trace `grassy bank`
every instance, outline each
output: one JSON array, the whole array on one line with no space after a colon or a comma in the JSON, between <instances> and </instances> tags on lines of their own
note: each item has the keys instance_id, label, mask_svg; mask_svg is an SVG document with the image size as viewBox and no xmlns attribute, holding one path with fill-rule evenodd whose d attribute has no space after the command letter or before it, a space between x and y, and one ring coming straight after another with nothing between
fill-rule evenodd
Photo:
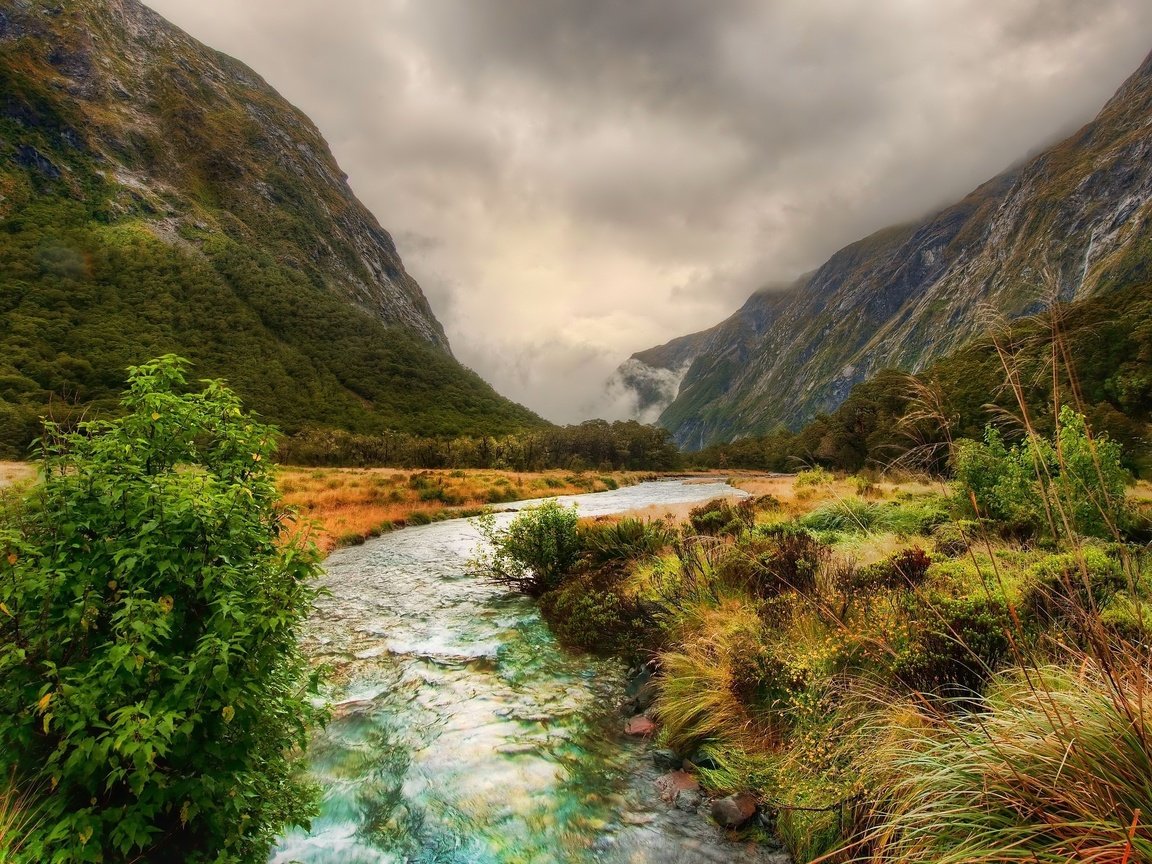
<instances>
[{"instance_id":1,"label":"grassy bank","mask_svg":"<svg viewBox=\"0 0 1152 864\"><path fill-rule=\"evenodd\" d=\"M568 574L532 589L559 638L575 647L656 661L656 699L647 712L658 724L657 743L694 762L704 788L714 796L749 791L797 861L942 862L1019 861L1152 861L1152 798L1146 780L1152 761L1152 707L1148 707L1151 563L1146 548L1150 522L1149 483L1127 487L1127 502L1107 501L1108 465L1075 466L1077 439L1063 439L1051 477L1006 474L981 487L995 460L1022 465L988 446L969 460L968 485L911 479L896 482L804 471L797 477L749 477L733 481L754 496L740 505L716 500L681 517L584 520L575 529L582 556Z\"/></svg>"},{"instance_id":2,"label":"grassy bank","mask_svg":"<svg viewBox=\"0 0 1152 864\"><path fill-rule=\"evenodd\" d=\"M413 471L386 468L368 469L284 468L277 475L283 503L297 511L299 524L312 532L313 539L324 552L345 545L352 545L397 528L451 518L476 515L495 505L519 500L611 490L637 482L651 475L634 472L576 473L563 471L523 472L489 470Z\"/></svg>"}]
</instances>

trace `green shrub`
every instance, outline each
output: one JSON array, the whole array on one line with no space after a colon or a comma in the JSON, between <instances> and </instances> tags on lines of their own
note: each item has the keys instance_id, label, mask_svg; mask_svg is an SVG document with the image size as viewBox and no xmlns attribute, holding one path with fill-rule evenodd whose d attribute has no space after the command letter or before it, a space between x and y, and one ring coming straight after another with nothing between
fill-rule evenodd
<instances>
[{"instance_id":1,"label":"green shrub","mask_svg":"<svg viewBox=\"0 0 1152 864\"><path fill-rule=\"evenodd\" d=\"M1097 614L1106 607L1113 597L1127 586L1127 581L1119 562L1100 549L1086 545L1076 553L1051 555L1030 568L1019 606L1023 615L1042 624L1083 620L1084 616Z\"/></svg>"},{"instance_id":2,"label":"green shrub","mask_svg":"<svg viewBox=\"0 0 1152 864\"><path fill-rule=\"evenodd\" d=\"M602 564L613 561L628 561L658 554L674 540L674 534L662 520L647 521L637 518L628 517L618 520L605 520L579 525L579 541L586 557L594 564Z\"/></svg>"},{"instance_id":3,"label":"green shrub","mask_svg":"<svg viewBox=\"0 0 1152 864\"><path fill-rule=\"evenodd\" d=\"M913 547L895 553L882 561L861 568L845 567L838 572L837 587L846 594L860 594L880 590L904 589L919 586L926 580L932 560L925 551L917 547Z\"/></svg>"},{"instance_id":4,"label":"green shrub","mask_svg":"<svg viewBox=\"0 0 1152 864\"><path fill-rule=\"evenodd\" d=\"M829 558L831 549L805 530L793 530L784 526L771 526L740 538L717 557L716 575L727 584L742 588L755 597L767 600L790 590L808 594L815 588L817 575L823 562Z\"/></svg>"},{"instance_id":5,"label":"green shrub","mask_svg":"<svg viewBox=\"0 0 1152 864\"><path fill-rule=\"evenodd\" d=\"M621 596L608 586L597 586L594 579L575 579L552 591L546 593L540 598L541 610L557 638L566 645L595 653L612 654L633 658L650 644L654 623L652 616L641 603Z\"/></svg>"},{"instance_id":6,"label":"green shrub","mask_svg":"<svg viewBox=\"0 0 1152 864\"><path fill-rule=\"evenodd\" d=\"M1061 537L1068 533L1111 539L1127 528L1131 517L1125 497L1125 487L1130 477L1122 463L1120 446L1105 436L1094 438L1089 434L1084 417L1065 405L1060 414L1057 434L1053 442L1032 434L1021 444L1008 448L997 430L988 426L983 443L963 439L956 445L955 472L960 485L960 505L970 508L974 502L977 516L989 516L1011 529L1047 532Z\"/></svg>"},{"instance_id":7,"label":"green shrub","mask_svg":"<svg viewBox=\"0 0 1152 864\"><path fill-rule=\"evenodd\" d=\"M316 712L310 699L318 684L297 647L298 631L316 595L317 555L287 538L268 461L275 444L273 432L243 414L236 396L214 381L201 393L184 395L180 360L168 357L131 370L121 420L83 425L74 435L50 427L42 447L43 483L31 490L21 516L4 524L0 540L0 762L44 788L41 823L28 843L33 860L60 862L124 861L263 862L275 837L288 824L307 824L316 799L285 754L305 748Z\"/></svg>"},{"instance_id":8,"label":"green shrub","mask_svg":"<svg viewBox=\"0 0 1152 864\"><path fill-rule=\"evenodd\" d=\"M690 530L699 535L729 535L736 536L754 525L755 519L755 505L751 499L746 498L733 505L730 500L721 498L709 501L692 509L689 514L688 523Z\"/></svg>"},{"instance_id":9,"label":"green shrub","mask_svg":"<svg viewBox=\"0 0 1152 864\"><path fill-rule=\"evenodd\" d=\"M1001 598L980 596L963 598L935 597L913 600L911 613L919 628L913 641L897 660L894 672L903 685L918 691L960 696L980 691L991 676L1009 657L1010 644L1007 635L1010 622L1006 604Z\"/></svg>"},{"instance_id":10,"label":"green shrub","mask_svg":"<svg viewBox=\"0 0 1152 864\"><path fill-rule=\"evenodd\" d=\"M576 507L565 508L553 499L537 507L524 510L504 529L496 528L496 517L490 514L478 517L477 524L489 547L473 563L474 568L484 572L497 583L533 597L539 597L546 592L557 588L574 569L581 551Z\"/></svg>"},{"instance_id":11,"label":"green shrub","mask_svg":"<svg viewBox=\"0 0 1152 864\"><path fill-rule=\"evenodd\" d=\"M834 476L822 467L814 467L814 468L802 470L795 475L794 488L800 489L830 485L834 481Z\"/></svg>"},{"instance_id":12,"label":"green shrub","mask_svg":"<svg viewBox=\"0 0 1152 864\"><path fill-rule=\"evenodd\" d=\"M941 557L954 558L968 553L973 538L978 524L971 520L944 521L932 529L931 534L934 544L934 553Z\"/></svg>"}]
</instances>

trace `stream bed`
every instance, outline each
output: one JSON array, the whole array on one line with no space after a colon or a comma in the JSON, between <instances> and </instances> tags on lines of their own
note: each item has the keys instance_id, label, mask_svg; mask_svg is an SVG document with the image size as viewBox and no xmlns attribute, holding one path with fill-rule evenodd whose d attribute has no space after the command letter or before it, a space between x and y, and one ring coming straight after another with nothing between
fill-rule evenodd
<instances>
[{"instance_id":1,"label":"stream bed","mask_svg":"<svg viewBox=\"0 0 1152 864\"><path fill-rule=\"evenodd\" d=\"M754 845L731 843L701 814L683 812L660 800L653 785L657 775L642 743L621 735L625 670L619 662L567 651L558 646L532 603L468 573L468 564L482 539L470 521L455 520L401 530L329 556L325 588L304 638L306 651L331 666L335 683L333 720L317 737L309 754L310 770L324 790L322 812L308 833L297 830L283 836L272 856L272 864L520 864L766 862L783 860ZM744 494L723 483L675 480L645 483L609 492L559 498L562 504L576 503L582 515L604 515L652 505L676 504Z\"/></svg>"}]
</instances>

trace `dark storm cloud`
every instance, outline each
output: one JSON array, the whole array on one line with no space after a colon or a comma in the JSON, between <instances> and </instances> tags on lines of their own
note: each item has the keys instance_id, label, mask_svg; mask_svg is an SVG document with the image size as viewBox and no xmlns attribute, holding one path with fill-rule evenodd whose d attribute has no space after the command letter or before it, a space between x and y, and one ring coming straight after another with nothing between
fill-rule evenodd
<instances>
[{"instance_id":1,"label":"dark storm cloud","mask_svg":"<svg viewBox=\"0 0 1152 864\"><path fill-rule=\"evenodd\" d=\"M247 61L318 122L359 194L397 238L402 252L445 324L457 354L510 395L556 419L572 420L594 403L607 372L629 353L724 318L758 285L782 282L817 265L838 247L874 230L941 206L1092 115L1152 46L1152 2L1134 0L524 0L156 0L152 4L198 37Z\"/></svg>"}]
</instances>

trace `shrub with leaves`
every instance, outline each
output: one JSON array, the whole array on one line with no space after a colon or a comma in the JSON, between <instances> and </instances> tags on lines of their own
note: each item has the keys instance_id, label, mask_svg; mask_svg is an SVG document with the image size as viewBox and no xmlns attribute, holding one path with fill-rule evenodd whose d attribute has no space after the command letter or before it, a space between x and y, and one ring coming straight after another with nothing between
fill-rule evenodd
<instances>
[{"instance_id":1,"label":"shrub with leaves","mask_svg":"<svg viewBox=\"0 0 1152 864\"><path fill-rule=\"evenodd\" d=\"M29 491L23 507L0 527L0 763L44 791L39 821L25 848L28 860L65 864L105 861L263 862L277 833L288 824L305 824L314 811L315 794L287 754L302 750L320 713L311 703L318 684L297 647L298 628L311 608L318 565L315 552L287 536L268 462L275 444L273 432L244 414L237 398L217 381L198 393L186 394L181 360L168 357L131 369L120 420L86 424L70 435L50 426L41 445L42 482Z\"/></svg>"},{"instance_id":2,"label":"shrub with leaves","mask_svg":"<svg viewBox=\"0 0 1152 864\"><path fill-rule=\"evenodd\" d=\"M506 528L498 528L494 513L479 517L475 522L489 545L472 564L474 569L487 575L497 583L536 598L560 586L566 577L570 575L579 560L581 548L576 507L565 508L552 498L538 507L523 510Z\"/></svg>"},{"instance_id":3,"label":"shrub with leaves","mask_svg":"<svg viewBox=\"0 0 1152 864\"><path fill-rule=\"evenodd\" d=\"M1091 437L1084 417L1065 405L1059 416L1059 427L1053 442L1032 433L1020 444L1008 448L999 432L989 426L983 443L968 440L957 442L954 471L960 484L963 506L975 504L977 515L991 517L1013 526L1046 532L1057 537L1076 534L1106 538L1118 537L1130 520L1124 489L1130 476L1122 464L1120 445L1104 436Z\"/></svg>"}]
</instances>

